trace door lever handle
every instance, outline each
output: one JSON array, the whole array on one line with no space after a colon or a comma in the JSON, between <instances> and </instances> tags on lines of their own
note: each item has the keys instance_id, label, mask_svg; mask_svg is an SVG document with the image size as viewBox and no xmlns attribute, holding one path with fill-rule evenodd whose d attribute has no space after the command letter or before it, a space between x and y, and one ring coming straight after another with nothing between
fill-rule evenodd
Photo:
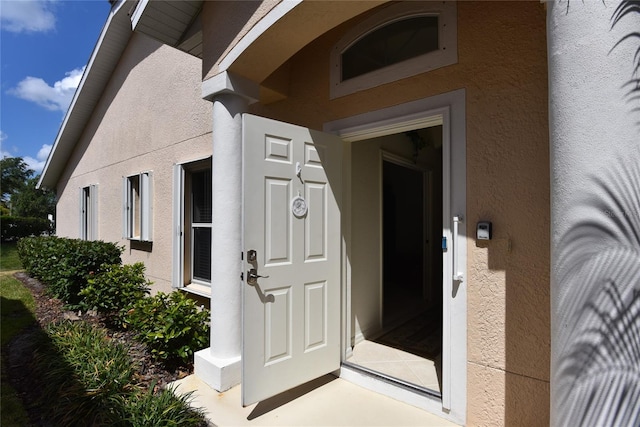
<instances>
[{"instance_id":1,"label":"door lever handle","mask_svg":"<svg viewBox=\"0 0 640 427\"><path fill-rule=\"evenodd\" d=\"M258 278L269 278L269 276L262 276L257 273L257 269L253 268L251 268L251 269L247 271L247 284L253 286L255 286L258 282Z\"/></svg>"}]
</instances>

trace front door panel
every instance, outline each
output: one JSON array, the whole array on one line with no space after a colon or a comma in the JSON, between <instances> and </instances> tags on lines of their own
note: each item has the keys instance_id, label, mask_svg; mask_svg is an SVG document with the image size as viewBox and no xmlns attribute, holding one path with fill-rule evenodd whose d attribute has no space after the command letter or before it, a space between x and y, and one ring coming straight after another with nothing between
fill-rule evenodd
<instances>
[{"instance_id":1,"label":"front door panel","mask_svg":"<svg viewBox=\"0 0 640 427\"><path fill-rule=\"evenodd\" d=\"M286 123L249 115L243 116L244 195L243 201L244 213L245 282L243 286L243 318L242 393L243 405L254 403L338 369L340 364L340 203L342 141L337 137ZM255 250L255 261L248 256L248 250Z\"/></svg>"}]
</instances>

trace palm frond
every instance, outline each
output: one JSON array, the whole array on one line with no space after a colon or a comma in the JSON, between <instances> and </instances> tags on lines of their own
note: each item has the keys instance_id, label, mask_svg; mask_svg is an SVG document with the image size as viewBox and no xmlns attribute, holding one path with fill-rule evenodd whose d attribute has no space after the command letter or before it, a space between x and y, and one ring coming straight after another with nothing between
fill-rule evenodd
<instances>
[{"instance_id":1,"label":"palm frond","mask_svg":"<svg viewBox=\"0 0 640 427\"><path fill-rule=\"evenodd\" d=\"M633 19L636 15L640 15L640 0L623 0L617 6L611 17L611 28L612 30L625 19ZM640 101L640 42L638 45L633 56L633 61L632 78L623 87L629 87L629 91L625 95L628 101L632 103ZM611 49L610 53L616 49L622 44L629 41L640 40L640 31L633 31L623 36ZM638 112L638 107L633 107L631 110L632 114ZM640 21L637 17L636 21Z\"/></svg>"}]
</instances>

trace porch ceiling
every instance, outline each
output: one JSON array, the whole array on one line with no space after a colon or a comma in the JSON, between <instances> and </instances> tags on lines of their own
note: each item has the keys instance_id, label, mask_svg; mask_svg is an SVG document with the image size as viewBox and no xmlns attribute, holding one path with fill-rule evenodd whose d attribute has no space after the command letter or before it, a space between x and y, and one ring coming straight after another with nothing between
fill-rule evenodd
<instances>
[{"instance_id":1,"label":"porch ceiling","mask_svg":"<svg viewBox=\"0 0 640 427\"><path fill-rule=\"evenodd\" d=\"M365 1L303 1L292 7L283 2L281 6L290 8L284 14L276 8L261 20L265 25L255 25L219 64L219 71L230 71L247 78L257 83L262 83L291 57L308 44L323 34L341 24L388 1L389 0L369 0Z\"/></svg>"}]
</instances>

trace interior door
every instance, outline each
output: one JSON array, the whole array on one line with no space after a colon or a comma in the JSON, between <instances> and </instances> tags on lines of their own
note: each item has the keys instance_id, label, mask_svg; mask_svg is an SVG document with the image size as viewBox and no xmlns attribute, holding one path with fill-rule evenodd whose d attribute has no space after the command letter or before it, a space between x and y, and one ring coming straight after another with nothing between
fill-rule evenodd
<instances>
[{"instance_id":1,"label":"interior door","mask_svg":"<svg viewBox=\"0 0 640 427\"><path fill-rule=\"evenodd\" d=\"M243 115L243 185L244 257L242 377L242 401L245 406L272 396L338 369L340 365L340 269L341 254L340 211L342 140L335 136L293 125L250 115Z\"/></svg>"}]
</instances>

